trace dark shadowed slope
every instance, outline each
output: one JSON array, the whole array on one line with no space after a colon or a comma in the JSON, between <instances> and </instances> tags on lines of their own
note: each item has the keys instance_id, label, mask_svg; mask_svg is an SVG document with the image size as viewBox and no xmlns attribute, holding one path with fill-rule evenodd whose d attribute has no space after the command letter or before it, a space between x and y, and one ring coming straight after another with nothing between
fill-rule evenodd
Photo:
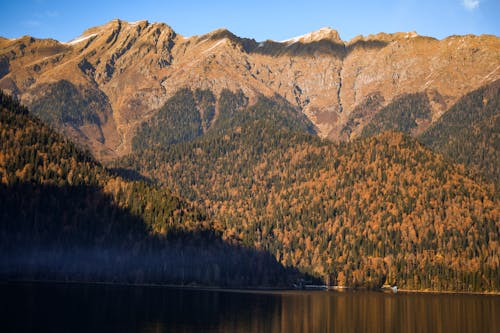
<instances>
[{"instance_id":1,"label":"dark shadowed slope","mask_svg":"<svg viewBox=\"0 0 500 333\"><path fill-rule=\"evenodd\" d=\"M141 283L146 282L242 287L289 286L302 276L293 269L286 269L267 253L244 247L236 242L223 241L201 209L173 195L169 191L156 188L139 181L127 181L110 173L77 147L28 114L27 110L7 96L0 94L0 131L1 135L0 156L0 277L10 279L45 279Z\"/></svg>"}]
</instances>

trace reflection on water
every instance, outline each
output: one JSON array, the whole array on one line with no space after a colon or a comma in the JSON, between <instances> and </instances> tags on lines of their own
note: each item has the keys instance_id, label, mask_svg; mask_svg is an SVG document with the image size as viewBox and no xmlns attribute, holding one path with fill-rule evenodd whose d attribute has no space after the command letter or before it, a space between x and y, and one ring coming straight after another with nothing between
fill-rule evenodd
<instances>
[{"instance_id":1,"label":"reflection on water","mask_svg":"<svg viewBox=\"0 0 500 333\"><path fill-rule=\"evenodd\" d=\"M168 288L62 284L0 284L0 319L2 332L150 332L500 332L500 296L457 295L387 294L375 292L350 292L342 293L318 291L310 292L241 292L186 290Z\"/></svg>"}]
</instances>

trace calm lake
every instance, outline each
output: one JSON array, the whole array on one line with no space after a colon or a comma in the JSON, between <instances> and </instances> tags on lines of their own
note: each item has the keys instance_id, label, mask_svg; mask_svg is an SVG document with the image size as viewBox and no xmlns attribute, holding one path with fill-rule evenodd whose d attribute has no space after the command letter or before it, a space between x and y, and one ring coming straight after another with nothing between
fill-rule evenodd
<instances>
[{"instance_id":1,"label":"calm lake","mask_svg":"<svg viewBox=\"0 0 500 333\"><path fill-rule=\"evenodd\" d=\"M150 287L41 283L0 283L0 318L3 332L288 332L500 332L500 296L411 294L399 294L395 295L378 292L355 292L299 291L261 292L192 290L158 287Z\"/></svg>"}]
</instances>

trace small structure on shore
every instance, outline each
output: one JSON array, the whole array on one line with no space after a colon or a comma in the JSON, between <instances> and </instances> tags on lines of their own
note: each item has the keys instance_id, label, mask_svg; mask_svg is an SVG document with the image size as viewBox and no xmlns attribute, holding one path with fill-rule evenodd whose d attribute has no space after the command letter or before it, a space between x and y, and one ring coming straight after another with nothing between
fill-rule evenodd
<instances>
[{"instance_id":1,"label":"small structure on shore","mask_svg":"<svg viewBox=\"0 0 500 333\"><path fill-rule=\"evenodd\" d=\"M350 288L349 287L343 286L330 286L329 285L328 290L341 291L346 291Z\"/></svg>"},{"instance_id":2,"label":"small structure on shore","mask_svg":"<svg viewBox=\"0 0 500 333\"><path fill-rule=\"evenodd\" d=\"M391 293L397 294L398 290L397 286L383 285L381 288L382 291L393 292Z\"/></svg>"}]
</instances>

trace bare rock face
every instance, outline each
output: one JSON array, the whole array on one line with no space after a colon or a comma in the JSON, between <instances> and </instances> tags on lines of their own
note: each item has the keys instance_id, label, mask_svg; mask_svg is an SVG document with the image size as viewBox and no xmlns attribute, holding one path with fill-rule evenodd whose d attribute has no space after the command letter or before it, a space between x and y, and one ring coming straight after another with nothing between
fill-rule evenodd
<instances>
[{"instance_id":1,"label":"bare rock face","mask_svg":"<svg viewBox=\"0 0 500 333\"><path fill-rule=\"evenodd\" d=\"M95 155L103 160L116 158L130 152L132 137L137 126L152 116L178 90L185 87L207 89L218 95L223 89L240 90L252 101L260 94L268 96L280 95L302 110L317 127L319 135L335 140L350 140L359 135L364 127L377 112L405 94L421 93L428 97L432 116L418 125L414 133L421 132L436 120L464 94L500 78L500 39L495 36L454 36L441 40L420 36L414 33L379 34L355 38L348 42L342 41L335 30L327 28L281 42L267 41L259 43L252 39L239 38L223 28L201 36L185 37L176 34L167 24L142 21L130 23L119 20L114 20L104 25L88 29L79 37L67 43L23 37L13 40L0 38L0 88L19 97L24 104L41 108L48 104L40 103L58 82L67 82L80 91L82 101L95 101L88 111L82 102L82 113L96 115L91 122L78 123L62 122L61 129L90 148ZM59 112L64 113L68 105L61 103Z\"/></svg>"},{"instance_id":2,"label":"bare rock face","mask_svg":"<svg viewBox=\"0 0 500 333\"><path fill-rule=\"evenodd\" d=\"M433 120L437 119L462 96L468 92L500 78L500 39L493 36L452 36L440 41L432 38L419 36L415 33L399 33L393 35L381 34L352 40L347 45L350 51L343 64L343 86L341 98L345 107L347 115L358 106L363 104L366 98L375 94L380 94L387 103L401 95L418 92L423 92L429 95L431 102ZM328 135L334 139L337 133L333 132Z\"/></svg>"}]
</instances>

